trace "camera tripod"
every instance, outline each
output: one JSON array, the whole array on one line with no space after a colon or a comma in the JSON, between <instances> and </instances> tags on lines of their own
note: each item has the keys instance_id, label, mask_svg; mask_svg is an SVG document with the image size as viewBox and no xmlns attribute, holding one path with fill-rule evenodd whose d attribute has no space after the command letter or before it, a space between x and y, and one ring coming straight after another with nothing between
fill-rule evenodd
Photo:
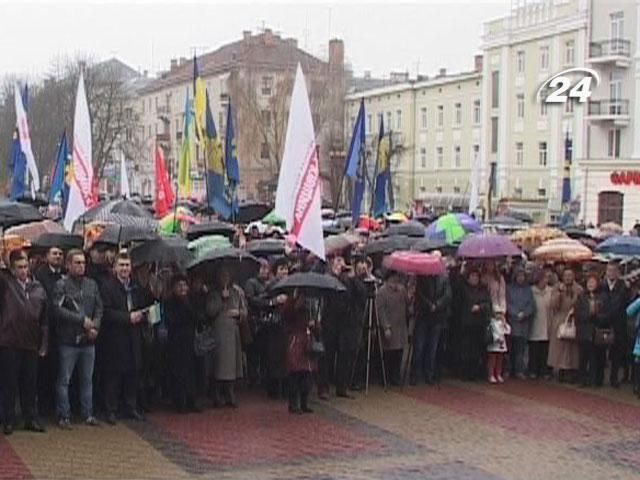
<instances>
[{"instance_id":1,"label":"camera tripod","mask_svg":"<svg viewBox=\"0 0 640 480\"><path fill-rule=\"evenodd\" d=\"M368 295L365 309L363 319L366 322L365 327L367 331L366 352L365 394L368 394L370 376L371 358L372 349L374 348L372 335L376 336L379 351L383 383L385 392L387 389L387 382L384 358L384 352L375 295ZM360 343L355 356L351 378L351 385L355 377L359 358L363 348L362 342Z\"/></svg>"}]
</instances>

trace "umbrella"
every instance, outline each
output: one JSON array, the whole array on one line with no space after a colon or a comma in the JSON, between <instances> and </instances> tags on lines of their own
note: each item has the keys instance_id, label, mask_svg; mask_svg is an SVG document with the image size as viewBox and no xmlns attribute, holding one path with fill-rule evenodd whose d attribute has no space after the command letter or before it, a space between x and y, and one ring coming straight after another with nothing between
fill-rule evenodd
<instances>
[{"instance_id":1,"label":"umbrella","mask_svg":"<svg viewBox=\"0 0 640 480\"><path fill-rule=\"evenodd\" d=\"M599 231L604 235L608 236L617 235L623 235L624 231L623 227L618 224L614 222L607 222L599 226Z\"/></svg>"},{"instance_id":2,"label":"umbrella","mask_svg":"<svg viewBox=\"0 0 640 480\"><path fill-rule=\"evenodd\" d=\"M332 225L323 227L323 235L325 238L331 236L333 236L341 234L345 232L345 228L342 226L336 224Z\"/></svg>"},{"instance_id":3,"label":"umbrella","mask_svg":"<svg viewBox=\"0 0 640 480\"><path fill-rule=\"evenodd\" d=\"M285 241L277 239L263 239L259 240L253 240L246 243L246 250L253 255L259 257L263 257L275 255L283 255L285 252Z\"/></svg>"},{"instance_id":4,"label":"umbrella","mask_svg":"<svg viewBox=\"0 0 640 480\"><path fill-rule=\"evenodd\" d=\"M388 222L393 223L401 223L409 221L407 217L404 213L400 212L393 212L385 217Z\"/></svg>"},{"instance_id":5,"label":"umbrella","mask_svg":"<svg viewBox=\"0 0 640 480\"><path fill-rule=\"evenodd\" d=\"M191 223L187 231L187 239L191 241L203 236L216 235L221 235L226 237L230 240L232 240L235 233L235 229L233 225L228 223L214 221L197 224Z\"/></svg>"},{"instance_id":6,"label":"umbrella","mask_svg":"<svg viewBox=\"0 0 640 480\"><path fill-rule=\"evenodd\" d=\"M182 232L182 224L185 223L190 225L198 223L197 219L191 215L183 212L179 212L175 213L171 213L162 218L159 222L159 230L161 234L174 234Z\"/></svg>"},{"instance_id":7,"label":"umbrella","mask_svg":"<svg viewBox=\"0 0 640 480\"><path fill-rule=\"evenodd\" d=\"M93 241L108 244L115 245L128 244L134 242L141 242L158 239L159 235L156 230L157 226L155 229L109 223L105 223L101 232L97 235Z\"/></svg>"},{"instance_id":8,"label":"umbrella","mask_svg":"<svg viewBox=\"0 0 640 480\"><path fill-rule=\"evenodd\" d=\"M88 221L82 217L74 223L73 231L79 233L87 229L87 225L97 223L102 225L111 224L142 230L155 231L158 229L158 223L155 219L147 217L140 217L123 214L112 213L101 216L100 220Z\"/></svg>"},{"instance_id":9,"label":"umbrella","mask_svg":"<svg viewBox=\"0 0 640 480\"><path fill-rule=\"evenodd\" d=\"M368 255L383 253L387 254L399 250L409 250L418 240L416 237L398 236L393 236L377 239L370 242L364 246L364 253Z\"/></svg>"},{"instance_id":10,"label":"umbrella","mask_svg":"<svg viewBox=\"0 0 640 480\"><path fill-rule=\"evenodd\" d=\"M202 236L188 243L188 249L195 254L196 258L200 258L209 251L225 248L230 248L231 244L226 236L218 235L205 235L207 236Z\"/></svg>"},{"instance_id":11,"label":"umbrella","mask_svg":"<svg viewBox=\"0 0 640 480\"><path fill-rule=\"evenodd\" d=\"M57 247L63 250L69 250L73 248L83 248L83 238L82 236L64 232L61 233L44 233L37 237L33 242L33 247L37 248L48 249L53 247Z\"/></svg>"},{"instance_id":12,"label":"umbrella","mask_svg":"<svg viewBox=\"0 0 640 480\"><path fill-rule=\"evenodd\" d=\"M266 224L271 225L279 226L285 228L286 224L285 220L278 216L275 212L275 210L273 210L270 212L261 219L262 223Z\"/></svg>"},{"instance_id":13,"label":"umbrella","mask_svg":"<svg viewBox=\"0 0 640 480\"><path fill-rule=\"evenodd\" d=\"M412 237L418 237L423 238L425 235L425 228L423 224L419 222L415 221L411 221L404 223L391 225L386 232L387 235L402 235Z\"/></svg>"},{"instance_id":14,"label":"umbrella","mask_svg":"<svg viewBox=\"0 0 640 480\"><path fill-rule=\"evenodd\" d=\"M243 224L247 224L257 220L259 220L269 213L271 208L268 204L257 202L248 202L244 203L240 203L239 208L238 214L236 220L239 223Z\"/></svg>"},{"instance_id":15,"label":"umbrella","mask_svg":"<svg viewBox=\"0 0 640 480\"><path fill-rule=\"evenodd\" d=\"M533 221L532 217L528 214L524 212L514 211L506 211L506 216L510 217L525 223L533 223Z\"/></svg>"},{"instance_id":16,"label":"umbrella","mask_svg":"<svg viewBox=\"0 0 640 480\"><path fill-rule=\"evenodd\" d=\"M578 240L583 239L594 240L593 236L588 232L586 230L574 227L568 227L570 228L563 229L564 233L570 238Z\"/></svg>"},{"instance_id":17,"label":"umbrella","mask_svg":"<svg viewBox=\"0 0 640 480\"><path fill-rule=\"evenodd\" d=\"M539 226L535 226L525 230L521 230L511 235L511 240L521 248L531 250L540 246L545 242L549 240L561 238L566 238L567 236L564 232L556 228L543 227Z\"/></svg>"},{"instance_id":18,"label":"umbrella","mask_svg":"<svg viewBox=\"0 0 640 480\"><path fill-rule=\"evenodd\" d=\"M18 235L13 234L11 235L3 235L0 244L0 252L3 254L8 253L12 251L30 247L32 242Z\"/></svg>"},{"instance_id":19,"label":"umbrella","mask_svg":"<svg viewBox=\"0 0 640 480\"><path fill-rule=\"evenodd\" d=\"M425 236L430 239L435 240L445 240L447 243L452 244L461 240L469 231L464 227L460 218L454 214L447 214L440 217L426 228ZM468 222L467 224L471 226Z\"/></svg>"},{"instance_id":20,"label":"umbrella","mask_svg":"<svg viewBox=\"0 0 640 480\"><path fill-rule=\"evenodd\" d=\"M397 251L386 257L383 261L383 266L389 269L403 273L425 276L434 276L444 274L446 270L445 266L440 257L421 252L409 251Z\"/></svg>"},{"instance_id":21,"label":"umbrella","mask_svg":"<svg viewBox=\"0 0 640 480\"><path fill-rule=\"evenodd\" d=\"M500 215L493 218L486 222L485 224L501 226L512 228L518 228L524 226L525 224L524 222L515 218L508 216L504 215Z\"/></svg>"},{"instance_id":22,"label":"umbrella","mask_svg":"<svg viewBox=\"0 0 640 480\"><path fill-rule=\"evenodd\" d=\"M346 287L335 277L331 275L311 272L304 272L290 275L276 283L271 289L271 294L276 294L282 292L288 292L292 290L299 289L321 292L346 292Z\"/></svg>"},{"instance_id":23,"label":"umbrella","mask_svg":"<svg viewBox=\"0 0 640 480\"><path fill-rule=\"evenodd\" d=\"M358 224L358 228L369 230L378 231L380 228L380 224L376 219L363 215L359 217Z\"/></svg>"},{"instance_id":24,"label":"umbrella","mask_svg":"<svg viewBox=\"0 0 640 480\"><path fill-rule=\"evenodd\" d=\"M325 239L325 255L332 255L349 248L356 244L360 242L360 237L352 233L342 233L342 234L331 236Z\"/></svg>"},{"instance_id":25,"label":"umbrella","mask_svg":"<svg viewBox=\"0 0 640 480\"><path fill-rule=\"evenodd\" d=\"M209 251L201 257L189 263L187 267L189 271L198 274L202 274L205 279L210 282L213 281L216 270L221 266L228 266L234 279L239 284L244 285L248 279L256 275L259 267L258 259L253 255L245 250L236 248L225 248L223 249Z\"/></svg>"},{"instance_id":26,"label":"umbrella","mask_svg":"<svg viewBox=\"0 0 640 480\"><path fill-rule=\"evenodd\" d=\"M541 260L547 262L577 262L590 260L594 257L591 250L578 241L566 238L561 238L547 241L533 251L532 258L537 260Z\"/></svg>"},{"instance_id":27,"label":"umbrella","mask_svg":"<svg viewBox=\"0 0 640 480\"><path fill-rule=\"evenodd\" d=\"M156 263L165 265L174 263L179 264L190 261L194 256L188 249L188 245L187 241L179 237L171 236L166 236L157 239L144 242L132 248L130 254L133 264L136 265L147 263L151 264Z\"/></svg>"},{"instance_id":28,"label":"umbrella","mask_svg":"<svg viewBox=\"0 0 640 480\"><path fill-rule=\"evenodd\" d=\"M43 216L38 209L32 206L18 202L8 201L0 201L0 224L4 230L13 226L43 220Z\"/></svg>"},{"instance_id":29,"label":"umbrella","mask_svg":"<svg viewBox=\"0 0 640 480\"><path fill-rule=\"evenodd\" d=\"M459 257L477 259L482 259L513 256L517 256L521 255L520 249L507 237L494 234L477 234L466 237L458 248L457 254Z\"/></svg>"},{"instance_id":30,"label":"umbrella","mask_svg":"<svg viewBox=\"0 0 640 480\"><path fill-rule=\"evenodd\" d=\"M448 244L443 240L433 240L426 238L424 238L419 240L412 246L412 250L420 252L428 252L436 250L444 250L448 248L458 248Z\"/></svg>"},{"instance_id":31,"label":"umbrella","mask_svg":"<svg viewBox=\"0 0 640 480\"><path fill-rule=\"evenodd\" d=\"M594 251L600 254L606 254L620 256L640 256L640 237L618 235L616 236L612 236L607 239L598 245L597 246Z\"/></svg>"},{"instance_id":32,"label":"umbrella","mask_svg":"<svg viewBox=\"0 0 640 480\"><path fill-rule=\"evenodd\" d=\"M65 231L61 225L50 220L43 220L41 221L27 223L9 228L6 232L6 234L13 234L22 236L24 238L32 241L41 235L47 233L64 233Z\"/></svg>"},{"instance_id":33,"label":"umbrella","mask_svg":"<svg viewBox=\"0 0 640 480\"><path fill-rule=\"evenodd\" d=\"M152 218L151 214L142 204L129 200L111 200L113 201L101 202L85 212L81 217L86 222L97 220L106 220L109 215L114 214L124 215L143 218Z\"/></svg>"}]
</instances>

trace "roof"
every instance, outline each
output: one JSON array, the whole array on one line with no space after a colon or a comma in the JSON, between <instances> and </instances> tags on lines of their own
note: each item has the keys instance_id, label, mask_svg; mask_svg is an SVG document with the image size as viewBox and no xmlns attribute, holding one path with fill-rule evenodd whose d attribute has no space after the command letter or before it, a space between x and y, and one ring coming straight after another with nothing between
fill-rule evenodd
<instances>
[{"instance_id":1,"label":"roof","mask_svg":"<svg viewBox=\"0 0 640 480\"><path fill-rule=\"evenodd\" d=\"M206 77L227 72L235 68L246 66L257 69L266 69L275 70L294 69L299 62L305 72L318 72L325 68L327 63L300 49L294 39L284 39L268 30L254 36L246 35L243 39L230 43L197 58L198 66L201 76ZM193 78L193 60L184 61L142 89L141 93L150 93L169 87L183 84Z\"/></svg>"}]
</instances>

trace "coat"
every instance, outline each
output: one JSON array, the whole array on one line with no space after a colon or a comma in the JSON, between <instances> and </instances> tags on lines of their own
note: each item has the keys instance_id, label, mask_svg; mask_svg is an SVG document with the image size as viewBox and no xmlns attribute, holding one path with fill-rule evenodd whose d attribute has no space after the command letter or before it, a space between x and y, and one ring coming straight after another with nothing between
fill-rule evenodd
<instances>
[{"instance_id":1,"label":"coat","mask_svg":"<svg viewBox=\"0 0 640 480\"><path fill-rule=\"evenodd\" d=\"M551 292L552 288L548 286L541 290L536 284L532 288L532 292L535 304L535 313L531 325L529 337L530 341L549 341L549 333L548 331L550 319L550 310Z\"/></svg>"},{"instance_id":2,"label":"coat","mask_svg":"<svg viewBox=\"0 0 640 480\"><path fill-rule=\"evenodd\" d=\"M336 292L328 293L324 300L322 317L324 334L328 337L337 338L338 350L344 352L355 351L361 343L367 298L366 286L361 279L344 274L338 277L346 288L348 292Z\"/></svg>"},{"instance_id":3,"label":"coat","mask_svg":"<svg viewBox=\"0 0 640 480\"><path fill-rule=\"evenodd\" d=\"M168 345L169 367L171 371L174 375L184 375L194 368L195 350L194 352L195 331L198 318L193 304L189 298L183 300L173 297L164 302L163 307L164 319L167 325L168 333L167 341Z\"/></svg>"},{"instance_id":4,"label":"coat","mask_svg":"<svg viewBox=\"0 0 640 480\"><path fill-rule=\"evenodd\" d=\"M456 337L457 351L462 367L471 370L462 373L473 376L481 364L485 348L485 333L492 314L492 304L490 295L487 289L481 285L475 287L465 283L461 290L460 321ZM472 312L473 305L478 305L481 309L477 312Z\"/></svg>"},{"instance_id":5,"label":"coat","mask_svg":"<svg viewBox=\"0 0 640 480\"><path fill-rule=\"evenodd\" d=\"M308 310L305 305L303 308L296 308L293 300L289 299L283 309L283 321L287 340L286 361L286 369L288 374L305 372L309 373L317 370L317 362L310 350L314 333L309 326L310 320Z\"/></svg>"},{"instance_id":6,"label":"coat","mask_svg":"<svg viewBox=\"0 0 640 480\"><path fill-rule=\"evenodd\" d=\"M56 329L58 344L62 345L83 346L94 344L87 339L83 325L85 317L91 317L100 335L100 326L103 314L103 305L100 292L95 281L86 277L75 278L70 276L64 276L55 284L54 295L54 313L57 322Z\"/></svg>"},{"instance_id":7,"label":"coat","mask_svg":"<svg viewBox=\"0 0 640 480\"><path fill-rule=\"evenodd\" d=\"M602 294L597 292L592 295L585 291L576 300L575 313L576 335L578 342L592 342L594 337L595 328L599 328L606 327L607 320L604 314L604 299Z\"/></svg>"},{"instance_id":8,"label":"coat","mask_svg":"<svg viewBox=\"0 0 640 480\"><path fill-rule=\"evenodd\" d=\"M397 289L391 288L388 284L384 284L377 292L376 301L380 325L383 331L390 330L391 334L389 338L383 337L383 346L385 350L402 350L408 345L408 322L407 293L405 288L399 284Z\"/></svg>"},{"instance_id":9,"label":"coat","mask_svg":"<svg viewBox=\"0 0 640 480\"><path fill-rule=\"evenodd\" d=\"M561 292L559 289L560 283L552 288L550 304L551 312L548 331L549 337L548 365L554 369L559 370L577 370L579 363L579 346L577 341L559 340L557 334L559 326L565 321L570 310L575 307L576 302L583 289L575 282L569 291Z\"/></svg>"},{"instance_id":10,"label":"coat","mask_svg":"<svg viewBox=\"0 0 640 480\"><path fill-rule=\"evenodd\" d=\"M234 285L230 290L230 294L227 299L223 299L220 290L215 289L210 292L207 301L206 308L207 316L213 321L213 332L216 344L213 354L213 377L219 381L233 381L242 377L243 372L242 365L242 346L238 322L247 320L247 307L243 291L239 287ZM228 311L233 309L240 309L240 319L229 316Z\"/></svg>"},{"instance_id":11,"label":"coat","mask_svg":"<svg viewBox=\"0 0 640 480\"><path fill-rule=\"evenodd\" d=\"M416 322L426 322L431 325L445 325L447 322L451 313L452 297L452 291L449 279L446 275L440 275L436 277L419 278L416 287ZM433 311L432 306L436 308Z\"/></svg>"},{"instance_id":12,"label":"coat","mask_svg":"<svg viewBox=\"0 0 640 480\"><path fill-rule=\"evenodd\" d=\"M506 296L508 317L511 328L511 335L515 337L522 337L528 340L532 320L535 313L535 302L531 287L527 284L520 285L516 283L512 283L507 286ZM519 312L523 312L523 318L519 318Z\"/></svg>"},{"instance_id":13,"label":"coat","mask_svg":"<svg viewBox=\"0 0 640 480\"><path fill-rule=\"evenodd\" d=\"M507 312L506 293L506 284L502 274L498 273L497 278L490 274L484 274L482 277L482 284L485 285L489 292L492 303L493 310Z\"/></svg>"},{"instance_id":14,"label":"coat","mask_svg":"<svg viewBox=\"0 0 640 480\"><path fill-rule=\"evenodd\" d=\"M104 312L99 341L101 358L100 363L105 371L121 373L139 371L142 367L142 334L146 319L134 325L130 323L130 312L143 309L151 305L152 301L150 294L136 283L131 280L128 292L125 287L116 277L103 278L100 288L104 308ZM130 295L130 303L127 299Z\"/></svg>"},{"instance_id":15,"label":"coat","mask_svg":"<svg viewBox=\"0 0 640 480\"><path fill-rule=\"evenodd\" d=\"M626 286L622 280L617 280L614 285L613 289L610 289L607 281L603 282L600 289L602 294L603 308L603 320L607 325L614 329L616 341L618 344L618 339L621 341L627 337L627 331L626 314L625 310L630 300L629 292Z\"/></svg>"}]
</instances>

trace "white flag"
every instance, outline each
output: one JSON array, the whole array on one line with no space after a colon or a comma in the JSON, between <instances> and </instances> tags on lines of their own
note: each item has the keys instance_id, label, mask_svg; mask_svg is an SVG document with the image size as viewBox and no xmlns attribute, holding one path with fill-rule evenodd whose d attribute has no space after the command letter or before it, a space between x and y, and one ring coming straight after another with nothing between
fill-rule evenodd
<instances>
[{"instance_id":1,"label":"white flag","mask_svg":"<svg viewBox=\"0 0 640 480\"><path fill-rule=\"evenodd\" d=\"M72 174L68 204L64 220L64 226L70 232L74 223L94 202L93 193L93 177L91 131L90 117L84 84L83 73L80 74L76 100L74 120L73 143L72 159L71 164Z\"/></svg>"},{"instance_id":2,"label":"white flag","mask_svg":"<svg viewBox=\"0 0 640 480\"><path fill-rule=\"evenodd\" d=\"M126 198L130 198L130 190L128 178L126 168L126 163L125 156L124 152L121 152L120 178L120 193L121 197Z\"/></svg>"},{"instance_id":3,"label":"white flag","mask_svg":"<svg viewBox=\"0 0 640 480\"><path fill-rule=\"evenodd\" d=\"M307 89L300 64L298 64L292 95L283 157L280 168L275 205L275 213L285 220L290 236L302 246L324 261L325 254L321 214L321 200L319 162Z\"/></svg>"},{"instance_id":4,"label":"white flag","mask_svg":"<svg viewBox=\"0 0 640 480\"><path fill-rule=\"evenodd\" d=\"M14 87L15 106L16 114L16 122L19 134L21 149L22 153L25 155L27 167L32 179L31 189L33 194L40 189L39 175L33 152L32 152L30 136L26 113L24 107L22 96L17 82Z\"/></svg>"},{"instance_id":5,"label":"white flag","mask_svg":"<svg viewBox=\"0 0 640 480\"><path fill-rule=\"evenodd\" d=\"M479 205L479 196L480 174L481 165L480 164L480 157L479 152L473 152L472 164L471 179L471 185L469 203L469 210L468 212L470 215L475 213Z\"/></svg>"}]
</instances>

